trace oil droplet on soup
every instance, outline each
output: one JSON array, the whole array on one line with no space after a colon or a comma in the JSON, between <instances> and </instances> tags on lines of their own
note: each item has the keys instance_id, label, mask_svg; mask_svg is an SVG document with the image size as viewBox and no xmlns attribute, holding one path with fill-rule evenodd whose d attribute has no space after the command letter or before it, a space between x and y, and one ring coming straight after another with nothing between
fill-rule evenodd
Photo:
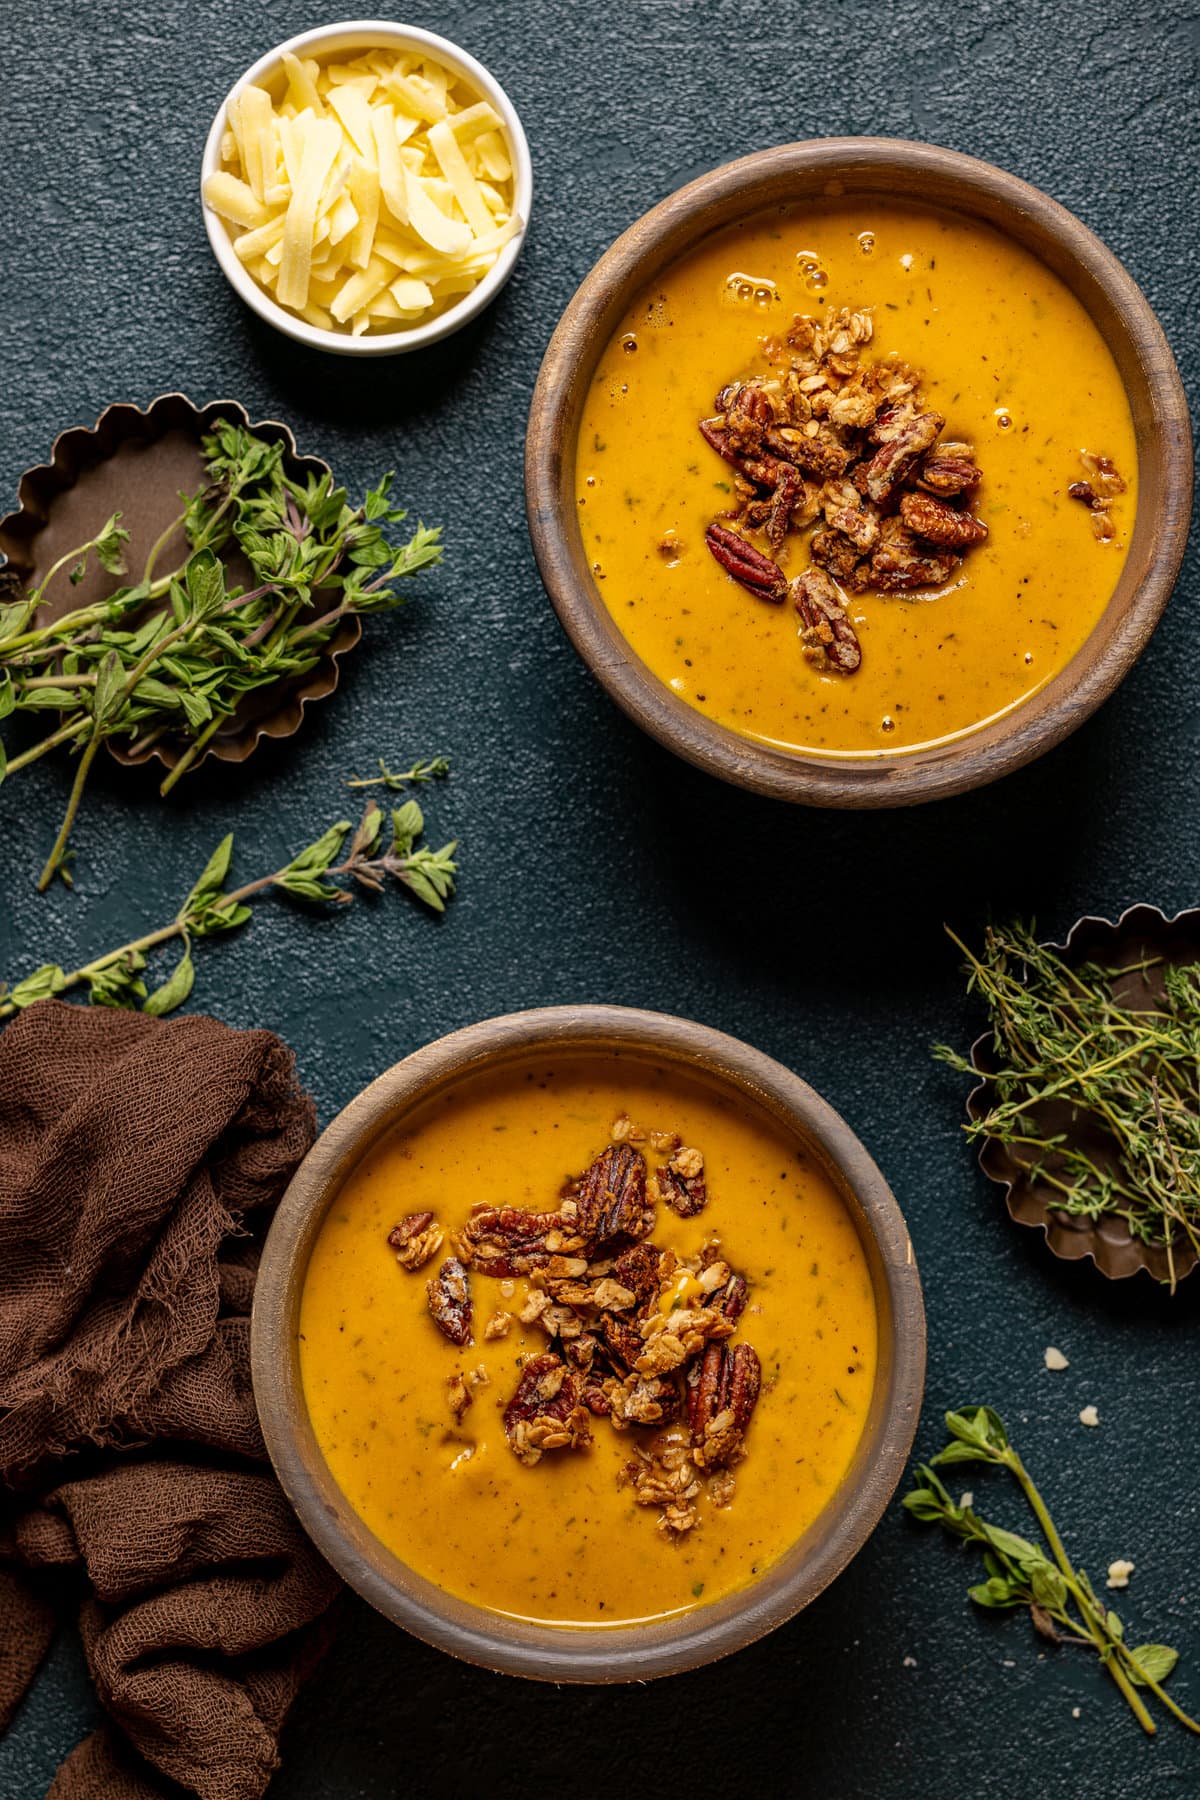
<instances>
[{"instance_id":1,"label":"oil droplet on soup","mask_svg":"<svg viewBox=\"0 0 1200 1800\"><path fill-rule=\"evenodd\" d=\"M737 1590L770 1567L825 1509L849 1470L869 1409L876 1377L877 1327L872 1285L861 1242L838 1192L802 1146L753 1110L699 1084L641 1062L571 1058L462 1081L367 1155L338 1195L319 1231L302 1295L299 1352L304 1393L317 1440L337 1485L372 1532L407 1564L448 1592L503 1614L566 1624L613 1625L679 1613ZM728 1507L699 1502L700 1522L674 1544L658 1533L655 1509L637 1506L618 1476L642 1433L617 1433L598 1418L588 1449L548 1453L532 1468L519 1462L507 1445L501 1414L518 1381L517 1358L545 1351L545 1334L515 1319L506 1337L487 1342L482 1327L496 1308L518 1311L525 1283L503 1298L499 1283L473 1272L474 1345L460 1352L441 1336L427 1312L425 1286L451 1245L415 1274L400 1268L385 1239L401 1216L431 1209L450 1237L479 1202L542 1210L556 1206L565 1175L581 1172L607 1143L613 1121L624 1113L652 1128L675 1131L704 1153L709 1201L700 1215L684 1221L660 1205L652 1241L690 1256L717 1233L723 1259L747 1278L750 1299L732 1341L754 1344L764 1379ZM453 1371L479 1365L489 1376L458 1425L448 1409L446 1382Z\"/></svg>"},{"instance_id":2,"label":"oil droplet on soup","mask_svg":"<svg viewBox=\"0 0 1200 1800\"><path fill-rule=\"evenodd\" d=\"M1119 578L1136 512L1136 446L1127 400L1113 358L1084 309L1052 272L1013 241L967 219L929 209L839 202L761 216L708 238L635 299L598 366L581 418L576 482L594 482L581 524L589 559L604 566L603 600L639 658L691 706L750 738L802 752L856 756L895 753L967 732L1019 705L1068 663L1096 625ZM864 660L853 676L815 670L803 659L794 609L766 605L733 583L705 550L704 527L736 504L731 471L701 439L697 427L726 383L765 372L761 340L798 312L819 318L842 306L871 309L876 333L864 361L892 356L920 370L928 403L947 418L943 440L971 442L984 477L970 507L990 528L943 592L852 597ZM1117 535L1100 544L1084 507L1067 496L1085 448L1109 456L1129 485L1113 515ZM780 559L789 577L807 565L807 536L790 535ZM633 360L618 348L623 336L650 317L656 323ZM678 554L665 560L656 547L669 537Z\"/></svg>"}]
</instances>

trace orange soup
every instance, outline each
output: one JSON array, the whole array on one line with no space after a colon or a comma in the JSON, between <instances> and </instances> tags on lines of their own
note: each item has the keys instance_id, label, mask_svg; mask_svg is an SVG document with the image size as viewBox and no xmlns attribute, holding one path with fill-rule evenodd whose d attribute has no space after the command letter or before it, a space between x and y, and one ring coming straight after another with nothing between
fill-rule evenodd
<instances>
[{"instance_id":1,"label":"orange soup","mask_svg":"<svg viewBox=\"0 0 1200 1800\"><path fill-rule=\"evenodd\" d=\"M414 1570L458 1597L520 1619L595 1626L661 1618L722 1597L752 1581L805 1532L829 1502L849 1469L871 1403L878 1345L873 1289L861 1242L837 1190L804 1147L746 1104L642 1060L574 1057L461 1081L381 1143L350 1176L322 1225L307 1272L299 1325L302 1380L314 1431L335 1480L365 1524ZM577 1248L595 1167L610 1170L601 1186L611 1225L619 1162L648 1208L640 1225L606 1242L597 1226L584 1253L545 1259L551 1250ZM492 1237L513 1216L487 1207L561 1219L524 1274L497 1274ZM463 1318L441 1285L448 1260L463 1258L472 1318L460 1344L445 1333ZM560 1363L540 1420L514 1403L552 1362ZM656 1260L658 1288L645 1303L630 1261ZM652 1376L627 1374L644 1344L663 1353ZM630 1417L614 1428L629 1396L664 1400ZM753 1394L736 1391L744 1371L754 1371ZM586 1349L591 1372L576 1375Z\"/></svg>"},{"instance_id":2,"label":"orange soup","mask_svg":"<svg viewBox=\"0 0 1200 1800\"><path fill-rule=\"evenodd\" d=\"M826 757L891 754L960 735L1016 707L1070 661L1101 617L1124 562L1137 500L1133 425L1117 367L1087 312L1052 272L1012 240L950 213L863 200L765 214L708 238L638 295L601 358L583 412L577 451L577 500L585 547L603 599L637 656L687 704L749 738ZM864 356L918 370L926 402L945 421L943 439L968 446L982 478L965 497L987 534L949 574L943 566L920 592L879 591L866 564L841 599L861 646L861 663L849 674L805 661L795 606L766 603L731 577L706 548L706 527L723 516L761 552L773 548L738 518L737 472L699 434L729 385L771 373L770 358L797 314L819 323L841 308L867 314L873 331ZM1079 489L1088 471L1083 452L1114 464L1124 491L1098 518ZM789 579L803 571L811 553L812 519L775 553Z\"/></svg>"}]
</instances>

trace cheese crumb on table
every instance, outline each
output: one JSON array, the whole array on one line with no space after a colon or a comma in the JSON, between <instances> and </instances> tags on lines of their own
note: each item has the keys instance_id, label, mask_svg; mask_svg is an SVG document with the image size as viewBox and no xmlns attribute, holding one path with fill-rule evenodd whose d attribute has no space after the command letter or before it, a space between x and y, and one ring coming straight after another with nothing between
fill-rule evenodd
<instances>
[{"instance_id":1,"label":"cheese crumb on table","mask_svg":"<svg viewBox=\"0 0 1200 1800\"><path fill-rule=\"evenodd\" d=\"M1089 1427L1097 1427L1100 1422L1097 1407L1093 1404L1088 1404L1078 1414L1080 1423Z\"/></svg>"},{"instance_id":2,"label":"cheese crumb on table","mask_svg":"<svg viewBox=\"0 0 1200 1800\"><path fill-rule=\"evenodd\" d=\"M1070 1366L1067 1358L1057 1347L1049 1346L1044 1350L1044 1360L1045 1366L1048 1370L1057 1371L1065 1370Z\"/></svg>"},{"instance_id":3,"label":"cheese crumb on table","mask_svg":"<svg viewBox=\"0 0 1200 1800\"><path fill-rule=\"evenodd\" d=\"M974 1497L973 1491L968 1490L962 1493L959 1504L961 1509L965 1511L973 1507Z\"/></svg>"},{"instance_id":4,"label":"cheese crumb on table","mask_svg":"<svg viewBox=\"0 0 1200 1800\"><path fill-rule=\"evenodd\" d=\"M1110 1564L1108 1569L1106 1585L1109 1589L1120 1589L1127 1588L1129 1584L1129 1578L1135 1569L1135 1564L1131 1561L1123 1559L1117 1559Z\"/></svg>"}]
</instances>

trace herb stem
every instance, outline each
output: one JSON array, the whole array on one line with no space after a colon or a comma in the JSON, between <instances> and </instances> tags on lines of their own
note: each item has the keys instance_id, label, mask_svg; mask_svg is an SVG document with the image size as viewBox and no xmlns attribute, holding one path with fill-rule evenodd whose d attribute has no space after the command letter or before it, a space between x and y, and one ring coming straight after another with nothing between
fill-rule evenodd
<instances>
[{"instance_id":1,"label":"herb stem","mask_svg":"<svg viewBox=\"0 0 1200 1800\"><path fill-rule=\"evenodd\" d=\"M141 585L147 586L150 582L154 567L159 555L173 536L185 523L187 515L186 510L176 516L159 535L149 550L143 570Z\"/></svg>"},{"instance_id":2,"label":"herb stem","mask_svg":"<svg viewBox=\"0 0 1200 1800\"><path fill-rule=\"evenodd\" d=\"M8 760L7 769L9 774L36 761L45 753L60 744L69 741L87 729L90 723L89 717L84 716L69 722L28 750Z\"/></svg>"}]
</instances>

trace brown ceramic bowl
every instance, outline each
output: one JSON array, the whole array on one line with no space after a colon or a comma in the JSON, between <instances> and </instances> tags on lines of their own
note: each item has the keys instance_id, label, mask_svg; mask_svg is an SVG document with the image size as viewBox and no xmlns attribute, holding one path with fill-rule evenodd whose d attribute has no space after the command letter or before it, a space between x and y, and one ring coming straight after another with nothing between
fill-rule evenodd
<instances>
[{"instance_id":1,"label":"brown ceramic bowl","mask_svg":"<svg viewBox=\"0 0 1200 1800\"><path fill-rule=\"evenodd\" d=\"M544 359L531 407L526 454L527 510L537 561L559 618L582 658L620 706L661 744L714 775L754 791L794 802L849 808L895 806L939 798L985 784L1041 755L1076 729L1120 683L1143 650L1165 606L1180 567L1191 511L1192 449L1185 397L1169 347L1149 303L1117 259L1074 216L1038 190L984 162L922 144L886 139L829 139L781 146L719 168L675 193L634 224L597 263L564 313ZM1100 622L1072 661L1039 692L1001 719L941 746L849 762L784 751L747 739L686 705L635 656L603 603L584 555L574 491L575 445L581 411L597 361L636 291L705 236L749 215L786 203L862 194L908 197L979 220L1019 241L1060 277L1090 313L1122 373L1138 442L1139 496L1134 534L1120 580Z\"/></svg>"},{"instance_id":2,"label":"brown ceramic bowl","mask_svg":"<svg viewBox=\"0 0 1200 1800\"><path fill-rule=\"evenodd\" d=\"M689 1021L621 1007L585 1006L536 1010L494 1019L441 1039L400 1062L369 1086L328 1127L292 1181L273 1223L260 1266L252 1320L252 1379L266 1442L279 1479L314 1543L347 1582L391 1620L444 1651L495 1670L558 1682L641 1681L708 1663L757 1639L801 1610L846 1566L876 1526L903 1472L916 1427L925 1377L925 1322L919 1276L903 1217L879 1170L846 1124L811 1088L784 1067L736 1040ZM321 1223L351 1171L378 1140L423 1101L465 1075L553 1055L557 1059L602 1051L669 1066L721 1088L799 1138L833 1178L859 1231L873 1279L879 1322L879 1366L870 1414L851 1469L823 1514L783 1558L740 1593L660 1623L604 1629L522 1623L456 1599L412 1571L363 1526L332 1479L310 1426L302 1391L297 1346L299 1306L307 1265Z\"/></svg>"}]
</instances>

